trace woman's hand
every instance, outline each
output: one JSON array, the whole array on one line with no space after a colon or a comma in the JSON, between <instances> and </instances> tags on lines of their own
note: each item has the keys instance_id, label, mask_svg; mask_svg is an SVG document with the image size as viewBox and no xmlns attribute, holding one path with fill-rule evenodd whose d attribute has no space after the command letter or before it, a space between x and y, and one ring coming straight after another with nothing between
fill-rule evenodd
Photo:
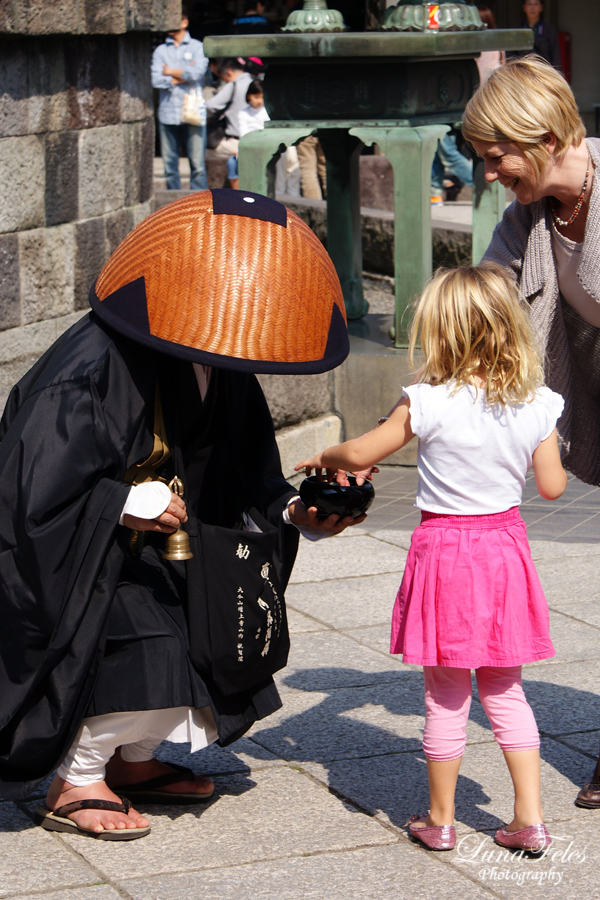
<instances>
[{"instance_id":1,"label":"woman's hand","mask_svg":"<svg viewBox=\"0 0 600 900\"><path fill-rule=\"evenodd\" d=\"M148 519L140 518L127 514L123 518L123 523L125 527L137 531L146 531L163 533L168 534L174 533L188 518L184 501L176 494L172 492L170 504L165 511L159 516L154 519Z\"/></svg>"}]
</instances>

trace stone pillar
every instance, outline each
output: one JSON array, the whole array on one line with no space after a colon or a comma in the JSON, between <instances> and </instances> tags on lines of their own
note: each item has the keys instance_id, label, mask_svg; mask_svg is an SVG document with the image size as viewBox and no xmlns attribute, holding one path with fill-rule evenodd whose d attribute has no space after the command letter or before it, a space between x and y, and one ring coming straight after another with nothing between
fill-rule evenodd
<instances>
[{"instance_id":1,"label":"stone pillar","mask_svg":"<svg viewBox=\"0 0 600 900\"><path fill-rule=\"evenodd\" d=\"M327 185L327 212L328 250L340 279L348 320L359 319L368 312L368 304L363 295L362 278L362 245L359 176L359 160L361 144L357 138L350 135L347 130L335 129L320 129L318 134L326 159Z\"/></svg>"},{"instance_id":2,"label":"stone pillar","mask_svg":"<svg viewBox=\"0 0 600 900\"><path fill-rule=\"evenodd\" d=\"M178 26L181 9L179 0L145 0L134 5L124 0L88 0L84 3L50 3L46 0L15 0L10 4L0 4L0 362L42 351L88 307L87 292L109 255L126 234L151 211L154 128L150 78L151 32Z\"/></svg>"}]
</instances>

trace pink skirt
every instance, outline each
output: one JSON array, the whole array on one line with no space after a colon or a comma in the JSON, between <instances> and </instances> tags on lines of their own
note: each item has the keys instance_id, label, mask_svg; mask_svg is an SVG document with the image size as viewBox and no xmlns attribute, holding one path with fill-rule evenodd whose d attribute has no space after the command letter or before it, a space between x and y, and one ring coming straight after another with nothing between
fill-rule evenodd
<instances>
[{"instance_id":1,"label":"pink skirt","mask_svg":"<svg viewBox=\"0 0 600 900\"><path fill-rule=\"evenodd\" d=\"M549 615L547 605L531 555L525 527L518 506L505 512L492 515L468 516L440 515L423 511L421 523L413 534L403 579L396 599L392 621L391 654L403 654L403 661L410 664L472 668L483 666L514 666L554 656L555 651L549 635Z\"/></svg>"}]
</instances>

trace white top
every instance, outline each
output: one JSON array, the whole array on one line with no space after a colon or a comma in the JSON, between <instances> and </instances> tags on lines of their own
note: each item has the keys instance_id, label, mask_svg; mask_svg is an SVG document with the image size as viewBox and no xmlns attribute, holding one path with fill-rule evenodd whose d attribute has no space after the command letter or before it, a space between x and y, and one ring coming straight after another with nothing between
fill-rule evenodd
<instances>
[{"instance_id":1,"label":"white top","mask_svg":"<svg viewBox=\"0 0 600 900\"><path fill-rule=\"evenodd\" d=\"M552 222L552 244L559 289L566 302L578 312L581 317L594 327L600 327L600 305L583 287L577 273L580 265L583 242L578 243L571 240L560 233Z\"/></svg>"},{"instance_id":2,"label":"white top","mask_svg":"<svg viewBox=\"0 0 600 900\"><path fill-rule=\"evenodd\" d=\"M419 438L418 457L418 487L415 507L432 512L459 515L484 515L502 512L520 504L527 471L531 467L533 453L540 443L551 435L564 406L563 398L546 387L539 387L532 402L504 406L487 404L485 391L468 385L452 393L455 382L442 385L414 384L403 389L403 394L410 398L410 422L413 433Z\"/></svg>"},{"instance_id":3,"label":"white top","mask_svg":"<svg viewBox=\"0 0 600 900\"><path fill-rule=\"evenodd\" d=\"M262 130L266 121L269 121L269 116L264 105L256 108L249 105L240 111L239 116L239 138L252 131Z\"/></svg>"}]
</instances>

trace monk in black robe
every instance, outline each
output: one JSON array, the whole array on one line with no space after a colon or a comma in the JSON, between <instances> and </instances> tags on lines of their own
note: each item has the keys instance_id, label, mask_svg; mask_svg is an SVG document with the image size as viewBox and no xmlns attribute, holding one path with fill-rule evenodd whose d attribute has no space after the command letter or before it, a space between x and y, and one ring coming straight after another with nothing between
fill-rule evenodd
<instances>
[{"instance_id":1,"label":"monk in black robe","mask_svg":"<svg viewBox=\"0 0 600 900\"><path fill-rule=\"evenodd\" d=\"M44 827L114 839L137 838L149 832L149 823L118 794L159 802L196 801L212 794L212 782L155 760L152 753L162 739L191 740L193 750L217 740L224 746L282 705L270 674L286 662L286 626L281 597L295 558L299 527L335 534L356 520L316 519L316 509L306 510L282 476L271 417L254 371L324 371L345 356L343 306L335 292L336 276L324 252L280 204L242 192L233 200L217 191L196 194L155 214L135 229L112 256L91 293L93 312L62 336L11 392L0 429L0 797L21 799L60 764L39 819ZM242 201L254 204L252 219L259 221L256 240L305 240L311 265L333 289L318 291L330 326L307 350L290 331L287 346L267 349L262 358L228 350L227 336L216 347L212 330L197 338L202 313L188 308L176 292L156 292L156 277L172 277L174 231L192 221L200 243L216 226L237 228L249 214ZM273 556L261 572L280 617L259 597L257 611L266 610L264 651L253 667L240 666L240 675L213 662L229 635L211 624L206 593L218 594L235 554L241 560L268 534ZM277 301L256 272L255 304L241 330L268 325ZM164 560L164 537L182 526L188 533L193 557L185 562ZM235 310L236 286L228 285L204 303ZM169 252L152 270L148 243L156 250L161 234L168 234ZM184 498L164 487L177 475L185 486ZM242 611L238 649L240 664L246 649ZM163 330L187 317L176 339ZM182 255L202 249L186 243Z\"/></svg>"}]
</instances>

